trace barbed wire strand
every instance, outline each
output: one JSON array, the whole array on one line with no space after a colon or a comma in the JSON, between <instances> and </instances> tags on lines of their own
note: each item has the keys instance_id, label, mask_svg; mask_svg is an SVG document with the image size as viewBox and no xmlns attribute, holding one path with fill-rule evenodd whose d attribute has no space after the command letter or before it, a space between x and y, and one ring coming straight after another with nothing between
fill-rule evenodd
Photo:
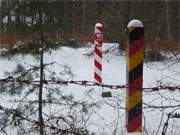
<instances>
[{"instance_id":1,"label":"barbed wire strand","mask_svg":"<svg viewBox=\"0 0 180 135\"><path fill-rule=\"evenodd\" d=\"M50 80L43 80L43 83L46 85L66 85L66 86L70 84L78 85L83 86L92 86L90 87L94 86L98 87L107 88L115 90L120 89L126 89L130 87L129 85L126 84L122 85L115 85L103 84L99 84L96 82L89 81L85 80L79 81L69 80L71 81L61 80L57 80L54 78ZM28 85L39 85L40 80L23 80L17 79L11 76L8 76L8 77L1 79L0 78L0 83L19 83L23 84L21 83ZM148 92L164 90L173 91L180 91L180 85L174 86L157 85L152 87L147 87L141 88L139 89L143 89L144 92ZM140 87L132 86L131 87L135 88L139 88Z\"/></svg>"}]
</instances>

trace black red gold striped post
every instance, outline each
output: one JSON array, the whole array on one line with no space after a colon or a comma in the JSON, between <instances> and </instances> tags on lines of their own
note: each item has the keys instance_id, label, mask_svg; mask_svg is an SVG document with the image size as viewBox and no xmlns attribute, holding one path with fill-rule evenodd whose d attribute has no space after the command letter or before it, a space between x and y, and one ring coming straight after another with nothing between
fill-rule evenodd
<instances>
[{"instance_id":1,"label":"black red gold striped post","mask_svg":"<svg viewBox=\"0 0 180 135\"><path fill-rule=\"evenodd\" d=\"M143 92L142 94L143 80L143 71L144 51L144 27L141 21L135 19L131 21L130 21L127 26L128 30L129 41L128 46L127 66L127 82L128 86L127 91L127 121L127 132L129 133L142 132L142 100Z\"/></svg>"}]
</instances>

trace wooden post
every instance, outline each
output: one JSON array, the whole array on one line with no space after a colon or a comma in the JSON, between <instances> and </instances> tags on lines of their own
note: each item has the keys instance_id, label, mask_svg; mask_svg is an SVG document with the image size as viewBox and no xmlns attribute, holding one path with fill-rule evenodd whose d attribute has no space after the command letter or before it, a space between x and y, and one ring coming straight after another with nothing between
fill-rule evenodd
<instances>
[{"instance_id":1,"label":"wooden post","mask_svg":"<svg viewBox=\"0 0 180 135\"><path fill-rule=\"evenodd\" d=\"M142 100L143 92L142 94L143 86L143 71L144 51L144 27L141 21L135 19L131 21L130 21L127 26L128 30L129 41L128 46L127 66L127 82L128 86L127 91L127 117L126 115L127 121L127 132L130 133L136 133L137 135L137 132L141 133L142 131Z\"/></svg>"},{"instance_id":2,"label":"wooden post","mask_svg":"<svg viewBox=\"0 0 180 135\"><path fill-rule=\"evenodd\" d=\"M103 56L102 52L103 36L103 25L99 23L98 22L95 26L94 45L95 43L94 55L95 59L94 60L95 71L94 72L94 78L97 83L102 84L102 60Z\"/></svg>"},{"instance_id":3,"label":"wooden post","mask_svg":"<svg viewBox=\"0 0 180 135\"><path fill-rule=\"evenodd\" d=\"M94 73L94 78L97 83L101 85L103 84L102 77L102 68L103 70L102 66L103 52L102 48L103 42L103 35L104 29L102 24L101 23L97 23L95 26L94 45L95 43L94 54L94 58L95 56L94 63L95 70ZM102 97L112 97L111 92L102 92Z\"/></svg>"}]
</instances>

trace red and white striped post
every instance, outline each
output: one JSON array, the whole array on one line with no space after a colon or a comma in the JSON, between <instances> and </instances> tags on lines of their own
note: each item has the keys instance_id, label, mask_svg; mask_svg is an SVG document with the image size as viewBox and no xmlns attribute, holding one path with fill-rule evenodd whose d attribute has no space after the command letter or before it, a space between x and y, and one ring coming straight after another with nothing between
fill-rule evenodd
<instances>
[{"instance_id":1,"label":"red and white striped post","mask_svg":"<svg viewBox=\"0 0 180 135\"><path fill-rule=\"evenodd\" d=\"M97 83L102 84L102 60L103 56L102 52L103 36L103 25L101 23L97 23L95 26L95 30L94 41L95 46L94 53L94 58L95 56L94 63L95 69L94 74L94 78Z\"/></svg>"}]
</instances>

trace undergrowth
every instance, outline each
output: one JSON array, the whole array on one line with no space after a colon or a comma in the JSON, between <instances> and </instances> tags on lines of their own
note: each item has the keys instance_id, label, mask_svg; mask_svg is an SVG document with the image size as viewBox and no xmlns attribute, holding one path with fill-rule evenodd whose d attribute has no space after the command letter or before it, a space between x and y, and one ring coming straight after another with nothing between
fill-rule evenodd
<instances>
[{"instance_id":1,"label":"undergrowth","mask_svg":"<svg viewBox=\"0 0 180 135\"><path fill-rule=\"evenodd\" d=\"M2 58L8 58L13 57L20 54L23 55L29 55L27 54L31 55L36 56L40 54L39 49L43 47L39 44L33 43L27 43L29 44L22 45L1 51L0 56ZM44 52L47 52L52 50L56 50L63 46L67 46L73 48L77 48L81 47L81 43L77 41L72 39L73 40L68 40L60 44L55 43L51 41L46 41L44 45Z\"/></svg>"}]
</instances>

